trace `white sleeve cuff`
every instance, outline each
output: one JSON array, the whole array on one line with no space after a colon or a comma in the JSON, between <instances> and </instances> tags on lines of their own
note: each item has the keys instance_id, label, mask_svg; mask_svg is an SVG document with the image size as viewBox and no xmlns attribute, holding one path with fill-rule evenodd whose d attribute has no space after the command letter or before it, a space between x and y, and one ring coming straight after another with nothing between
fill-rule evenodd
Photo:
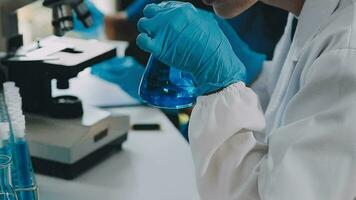
<instances>
[{"instance_id":1,"label":"white sleeve cuff","mask_svg":"<svg viewBox=\"0 0 356 200\"><path fill-rule=\"evenodd\" d=\"M206 96L199 97L192 113L189 128L189 136L195 165L200 173L204 173L212 156L223 143L232 136L241 132L262 131L265 126L265 119L259 101L258 97L250 88L246 87L242 81L231 85L220 92Z\"/></svg>"}]
</instances>

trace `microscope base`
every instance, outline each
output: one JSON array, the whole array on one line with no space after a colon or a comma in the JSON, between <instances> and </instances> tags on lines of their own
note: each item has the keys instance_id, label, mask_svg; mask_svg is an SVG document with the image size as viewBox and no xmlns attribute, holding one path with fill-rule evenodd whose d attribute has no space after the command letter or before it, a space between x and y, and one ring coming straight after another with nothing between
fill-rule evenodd
<instances>
[{"instance_id":1,"label":"microscope base","mask_svg":"<svg viewBox=\"0 0 356 200\"><path fill-rule=\"evenodd\" d=\"M109 112L93 107L87 106L83 106L84 114L82 118L74 119L56 119L45 116L31 114L26 116L28 134L27 134L31 156L33 160L34 168L36 172L66 179L72 179L76 177L86 170L94 166L102 161L114 152L121 149L121 144L127 139L127 135L129 128L129 116L112 116Z\"/></svg>"},{"instance_id":2,"label":"microscope base","mask_svg":"<svg viewBox=\"0 0 356 200\"><path fill-rule=\"evenodd\" d=\"M64 179L71 180L77 177L81 174L103 161L109 157L114 153L121 151L122 144L127 140L127 134L124 134L117 139L111 143L101 148L90 154L84 158L73 164L66 164L34 157L32 157L32 164L33 162L35 172L41 174L47 175Z\"/></svg>"}]
</instances>

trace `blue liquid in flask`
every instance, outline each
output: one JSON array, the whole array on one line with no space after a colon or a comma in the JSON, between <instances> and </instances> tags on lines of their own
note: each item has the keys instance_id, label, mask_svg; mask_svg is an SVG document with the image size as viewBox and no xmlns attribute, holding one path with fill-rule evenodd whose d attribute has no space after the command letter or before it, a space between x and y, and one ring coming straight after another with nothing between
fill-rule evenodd
<instances>
[{"instance_id":1,"label":"blue liquid in flask","mask_svg":"<svg viewBox=\"0 0 356 200\"><path fill-rule=\"evenodd\" d=\"M191 74L182 71L176 68L168 66L162 63L155 58L151 55L148 62L146 69L141 81L139 89L139 94L144 102L153 106L166 109L180 109L190 107L195 103L196 99L196 88Z\"/></svg>"}]
</instances>

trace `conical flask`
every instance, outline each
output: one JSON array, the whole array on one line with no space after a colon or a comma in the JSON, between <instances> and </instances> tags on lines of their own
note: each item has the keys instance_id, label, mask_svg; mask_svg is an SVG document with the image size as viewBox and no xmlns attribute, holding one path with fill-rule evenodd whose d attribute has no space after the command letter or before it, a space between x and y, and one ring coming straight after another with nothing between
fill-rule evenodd
<instances>
[{"instance_id":1,"label":"conical flask","mask_svg":"<svg viewBox=\"0 0 356 200\"><path fill-rule=\"evenodd\" d=\"M182 71L177 69L178 68L168 66L162 63L151 55L147 64L146 69L141 81L139 89L139 94L144 102L150 105L161 108L168 109L180 109L190 107L193 105L196 100L196 88L191 74Z\"/></svg>"},{"instance_id":2,"label":"conical flask","mask_svg":"<svg viewBox=\"0 0 356 200\"><path fill-rule=\"evenodd\" d=\"M11 164L12 162L10 157L4 155L0 155L0 200L17 200L17 197L12 185L11 176Z\"/></svg>"}]
</instances>

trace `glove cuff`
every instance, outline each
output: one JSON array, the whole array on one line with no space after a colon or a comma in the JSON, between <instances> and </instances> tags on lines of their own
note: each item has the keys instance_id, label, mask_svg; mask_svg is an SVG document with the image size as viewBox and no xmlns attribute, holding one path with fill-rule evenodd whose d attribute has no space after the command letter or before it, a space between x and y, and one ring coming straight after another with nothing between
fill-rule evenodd
<instances>
[{"instance_id":1,"label":"glove cuff","mask_svg":"<svg viewBox=\"0 0 356 200\"><path fill-rule=\"evenodd\" d=\"M197 86L197 93L199 96L216 91L227 86L240 81L245 82L247 78L246 77L246 70L244 65L238 57L234 56L230 57L222 53L218 54L223 56L213 60L211 59L209 60L214 62L206 62L212 65L210 66L203 67L199 68L205 71L193 73L194 78ZM233 53L229 55L234 55Z\"/></svg>"},{"instance_id":2,"label":"glove cuff","mask_svg":"<svg viewBox=\"0 0 356 200\"><path fill-rule=\"evenodd\" d=\"M246 85L250 85L256 80L258 76L261 72L263 67L263 64L267 57L266 55L254 52L251 52L250 57L250 59L246 59L245 61L246 62L242 61L246 67Z\"/></svg>"}]
</instances>

